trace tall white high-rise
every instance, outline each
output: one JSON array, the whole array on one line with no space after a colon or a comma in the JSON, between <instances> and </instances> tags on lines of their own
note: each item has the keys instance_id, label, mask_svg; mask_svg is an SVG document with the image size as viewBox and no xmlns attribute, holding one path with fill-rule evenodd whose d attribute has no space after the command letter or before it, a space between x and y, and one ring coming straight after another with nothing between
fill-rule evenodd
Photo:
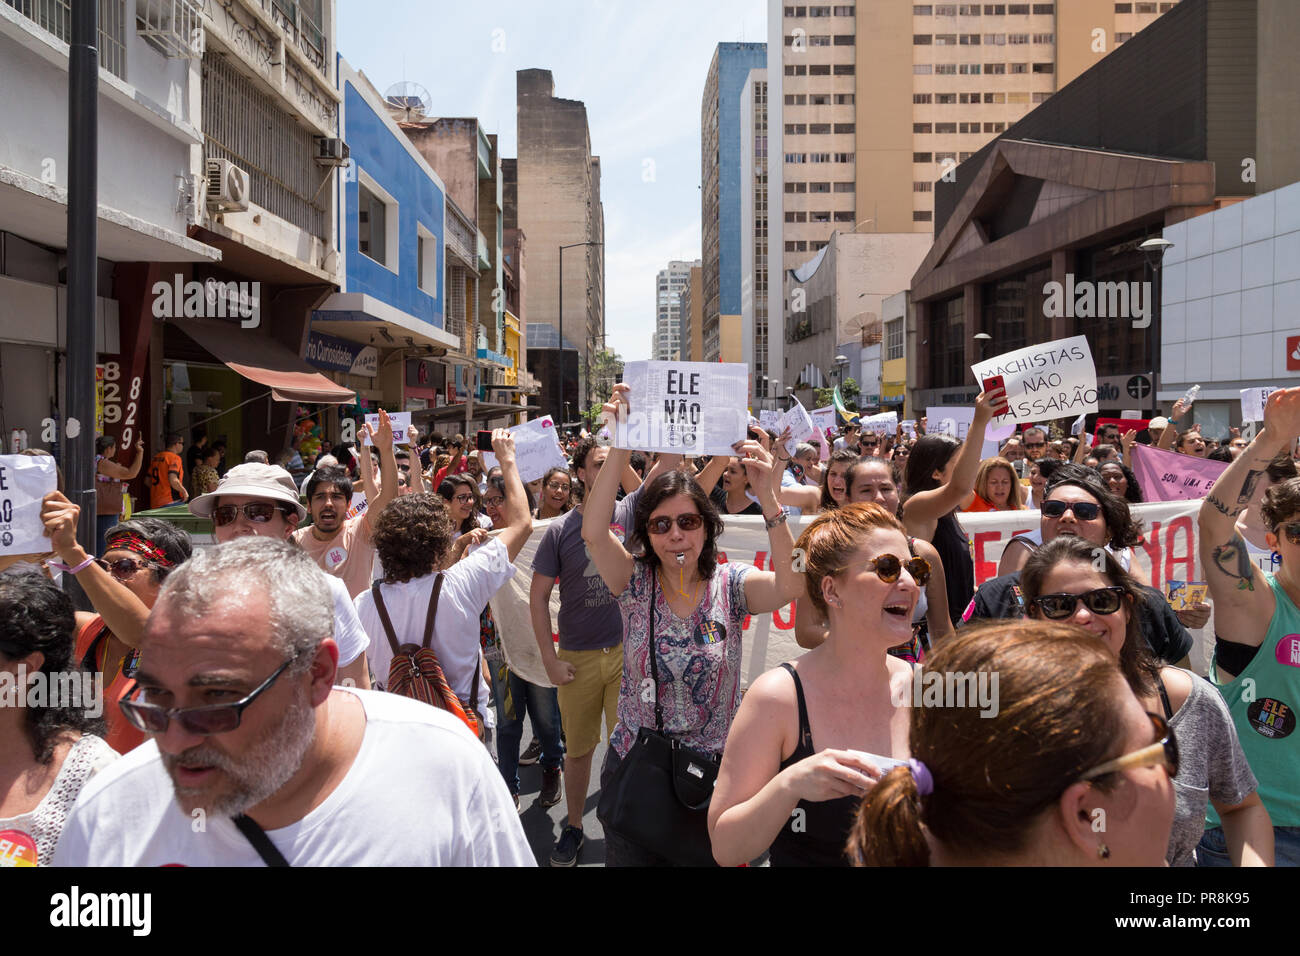
<instances>
[{"instance_id":1,"label":"tall white high-rise","mask_svg":"<svg viewBox=\"0 0 1300 956\"><path fill-rule=\"evenodd\" d=\"M656 283L656 326L653 341L653 359L663 361L682 358L688 341L684 332L679 296L689 283L690 270L701 266L701 260L689 261L674 260L669 262L668 267L657 274Z\"/></svg>"}]
</instances>

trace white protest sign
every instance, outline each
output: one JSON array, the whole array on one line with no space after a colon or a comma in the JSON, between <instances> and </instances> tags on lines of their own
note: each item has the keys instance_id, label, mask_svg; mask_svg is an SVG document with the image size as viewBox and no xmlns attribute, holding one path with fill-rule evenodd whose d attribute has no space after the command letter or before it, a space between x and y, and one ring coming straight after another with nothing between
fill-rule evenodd
<instances>
[{"instance_id":1,"label":"white protest sign","mask_svg":"<svg viewBox=\"0 0 1300 956\"><path fill-rule=\"evenodd\" d=\"M811 410L809 413L815 427L819 428L824 432L835 427L835 410L833 405Z\"/></svg>"},{"instance_id":2,"label":"white protest sign","mask_svg":"<svg viewBox=\"0 0 1300 956\"><path fill-rule=\"evenodd\" d=\"M1120 414L1121 420L1130 419L1141 419L1143 416L1141 410L1123 410Z\"/></svg>"},{"instance_id":3,"label":"white protest sign","mask_svg":"<svg viewBox=\"0 0 1300 956\"><path fill-rule=\"evenodd\" d=\"M567 469L569 465L562 448L552 418L548 415L508 428L515 440L516 463L521 479L525 484L544 477L547 471L555 467ZM485 472L497 465L496 455L482 450L480 456Z\"/></svg>"},{"instance_id":4,"label":"white protest sign","mask_svg":"<svg viewBox=\"0 0 1300 956\"><path fill-rule=\"evenodd\" d=\"M620 409L620 419L614 427L614 447L675 454L733 454L732 445L747 438L748 413L744 404L748 388L749 366L743 363L719 363L640 361L625 364L623 381L631 388L627 395L630 409Z\"/></svg>"},{"instance_id":5,"label":"white protest sign","mask_svg":"<svg viewBox=\"0 0 1300 956\"><path fill-rule=\"evenodd\" d=\"M792 407L782 414L775 429L779 436L787 427L791 429L791 434L785 445L788 454L792 457L798 444L805 441L814 434L814 427L811 417L796 397Z\"/></svg>"},{"instance_id":6,"label":"white protest sign","mask_svg":"<svg viewBox=\"0 0 1300 956\"><path fill-rule=\"evenodd\" d=\"M1071 435L1076 436L1081 435L1084 431L1086 423L1086 413L1079 415L1074 421L1071 426Z\"/></svg>"},{"instance_id":7,"label":"white protest sign","mask_svg":"<svg viewBox=\"0 0 1300 956\"><path fill-rule=\"evenodd\" d=\"M1263 387L1254 387L1240 390L1242 413L1242 422L1262 422L1264 408L1270 394L1280 389L1277 387L1267 386Z\"/></svg>"},{"instance_id":8,"label":"white protest sign","mask_svg":"<svg viewBox=\"0 0 1300 956\"><path fill-rule=\"evenodd\" d=\"M0 556L50 552L50 539L44 535L44 525L40 515L43 496L57 489L57 478L55 460L52 456L0 455Z\"/></svg>"},{"instance_id":9,"label":"white protest sign","mask_svg":"<svg viewBox=\"0 0 1300 956\"><path fill-rule=\"evenodd\" d=\"M393 429L394 445L408 444L407 435L412 423L410 412L398 412L387 414ZM365 414L365 423L370 426L378 433L380 423L379 414ZM371 443L368 432L363 431L363 443L368 447Z\"/></svg>"},{"instance_id":10,"label":"white protest sign","mask_svg":"<svg viewBox=\"0 0 1300 956\"><path fill-rule=\"evenodd\" d=\"M869 432L883 435L892 434L896 431L898 424L897 412L891 411L860 418L861 432L865 433Z\"/></svg>"},{"instance_id":11,"label":"white protest sign","mask_svg":"<svg viewBox=\"0 0 1300 956\"><path fill-rule=\"evenodd\" d=\"M775 410L764 409L759 411L759 424L764 429L772 429L780 433L781 429L778 424L783 414Z\"/></svg>"},{"instance_id":12,"label":"white protest sign","mask_svg":"<svg viewBox=\"0 0 1300 956\"><path fill-rule=\"evenodd\" d=\"M907 419L900 422L906 436L912 438L916 438L916 420L912 419Z\"/></svg>"},{"instance_id":13,"label":"white protest sign","mask_svg":"<svg viewBox=\"0 0 1300 956\"><path fill-rule=\"evenodd\" d=\"M1076 417L1079 413L1098 412L1096 371L1086 336L1081 335L1039 345L1031 345L970 366L977 382L983 384L987 379L1000 377L1006 389L1007 411L993 420L998 424Z\"/></svg>"},{"instance_id":14,"label":"white protest sign","mask_svg":"<svg viewBox=\"0 0 1300 956\"><path fill-rule=\"evenodd\" d=\"M928 434L946 434L964 442L973 421L974 406L933 406L927 408ZM981 459L998 456L999 451L999 435L1003 438L1009 437L1014 428L1014 424L1008 423L995 429L990 427L986 432L981 451Z\"/></svg>"}]
</instances>

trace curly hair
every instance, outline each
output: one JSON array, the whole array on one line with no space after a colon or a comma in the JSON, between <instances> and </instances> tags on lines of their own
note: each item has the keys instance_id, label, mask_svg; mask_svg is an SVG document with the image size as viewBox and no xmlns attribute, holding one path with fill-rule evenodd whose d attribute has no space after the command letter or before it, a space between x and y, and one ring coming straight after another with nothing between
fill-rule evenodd
<instances>
[{"instance_id":1,"label":"curly hair","mask_svg":"<svg viewBox=\"0 0 1300 956\"><path fill-rule=\"evenodd\" d=\"M69 675L78 670L73 662L75 646L75 616L71 599L37 570L18 570L0 576L0 660L20 660L37 651L45 656L39 672L45 676L51 690L64 682L56 675ZM91 702L81 701L82 706L57 705L52 700L47 706L25 706L25 730L35 758L40 764L48 765L52 759L57 738L65 731L103 735L105 725L103 719L91 717L87 712Z\"/></svg>"},{"instance_id":2,"label":"curly hair","mask_svg":"<svg viewBox=\"0 0 1300 956\"><path fill-rule=\"evenodd\" d=\"M678 495L685 495L691 499L703 519L705 542L697 563L698 572L702 579L709 580L717 567L717 541L723 532L724 525L716 507L692 476L675 469L660 474L641 489L634 515L633 530L628 539L629 553L639 549L643 552L636 558L648 565L652 573L657 572L661 562L651 543L648 525L651 514L665 501Z\"/></svg>"},{"instance_id":3,"label":"curly hair","mask_svg":"<svg viewBox=\"0 0 1300 956\"><path fill-rule=\"evenodd\" d=\"M1114 458L1100 463L1097 467L1098 473L1102 475L1103 481L1107 481L1102 469L1108 465L1118 467L1127 481L1124 499L1130 503L1143 503L1144 499L1139 481L1133 471L1120 459Z\"/></svg>"},{"instance_id":4,"label":"curly hair","mask_svg":"<svg viewBox=\"0 0 1300 956\"><path fill-rule=\"evenodd\" d=\"M419 493L396 497L373 521L373 540L385 573L384 582L400 583L430 574L441 562L450 548L455 531L446 503L436 494Z\"/></svg>"}]
</instances>

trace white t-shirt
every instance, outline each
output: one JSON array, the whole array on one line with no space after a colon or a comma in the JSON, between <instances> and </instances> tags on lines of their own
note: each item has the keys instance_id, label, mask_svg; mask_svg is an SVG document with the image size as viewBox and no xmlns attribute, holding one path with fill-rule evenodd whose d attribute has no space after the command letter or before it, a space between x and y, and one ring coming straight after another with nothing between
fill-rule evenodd
<instances>
[{"instance_id":1,"label":"white t-shirt","mask_svg":"<svg viewBox=\"0 0 1300 956\"><path fill-rule=\"evenodd\" d=\"M339 648L339 668L350 665L367 649L369 638L362 627L353 602L343 581L339 578L326 574L334 606L335 622L334 639Z\"/></svg>"},{"instance_id":2,"label":"white t-shirt","mask_svg":"<svg viewBox=\"0 0 1300 956\"><path fill-rule=\"evenodd\" d=\"M470 701L473 679L479 682L478 709L492 727L494 716L490 692L481 670L480 616L489 599L516 573L504 543L498 537L472 551L445 571L431 643L452 691L463 701ZM436 575L431 574L410 581L380 586L398 645L422 642L430 595ZM393 655L371 593L368 589L355 599L356 611L369 638L368 657L378 690L384 688Z\"/></svg>"},{"instance_id":3,"label":"white t-shirt","mask_svg":"<svg viewBox=\"0 0 1300 956\"><path fill-rule=\"evenodd\" d=\"M335 692L356 694L365 706L367 724L360 749L342 781L321 804L296 823L267 832L270 839L292 866L532 866L536 864L507 789L487 750L457 718L434 707L404 697L338 687ZM162 763L156 740L152 739L97 774L84 788L67 822L55 856L55 866L264 866L261 857L228 817L209 817L199 833L194 821L175 801L172 782Z\"/></svg>"}]
</instances>

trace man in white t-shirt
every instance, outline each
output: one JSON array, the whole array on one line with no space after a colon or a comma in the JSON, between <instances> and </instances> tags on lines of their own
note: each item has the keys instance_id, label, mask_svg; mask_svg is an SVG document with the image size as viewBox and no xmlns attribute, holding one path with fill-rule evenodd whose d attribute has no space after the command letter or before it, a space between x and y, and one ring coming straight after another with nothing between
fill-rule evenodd
<instances>
[{"instance_id":1,"label":"man in white t-shirt","mask_svg":"<svg viewBox=\"0 0 1300 956\"><path fill-rule=\"evenodd\" d=\"M99 774L83 790L66 824L54 861L64 866L261 866L275 857L252 843L259 828L289 866L422 866L533 865L534 860L505 785L485 749L458 719L426 704L390 695L333 686L338 655L324 574L307 555L285 542L252 537L201 551L169 576L149 619L137 678L144 694L122 706L129 718L150 732L152 739Z\"/></svg>"},{"instance_id":2,"label":"man in white t-shirt","mask_svg":"<svg viewBox=\"0 0 1300 956\"><path fill-rule=\"evenodd\" d=\"M291 475L282 467L256 463L245 463L229 470L214 491L191 500L188 507L193 514L212 519L216 540L222 544L247 536L271 537L280 540L289 539L306 512L300 501ZM328 580L335 617L334 638L339 647L339 681L365 689L370 688L369 667L365 653L368 639L362 628L346 586L341 579L329 575Z\"/></svg>"}]
</instances>

